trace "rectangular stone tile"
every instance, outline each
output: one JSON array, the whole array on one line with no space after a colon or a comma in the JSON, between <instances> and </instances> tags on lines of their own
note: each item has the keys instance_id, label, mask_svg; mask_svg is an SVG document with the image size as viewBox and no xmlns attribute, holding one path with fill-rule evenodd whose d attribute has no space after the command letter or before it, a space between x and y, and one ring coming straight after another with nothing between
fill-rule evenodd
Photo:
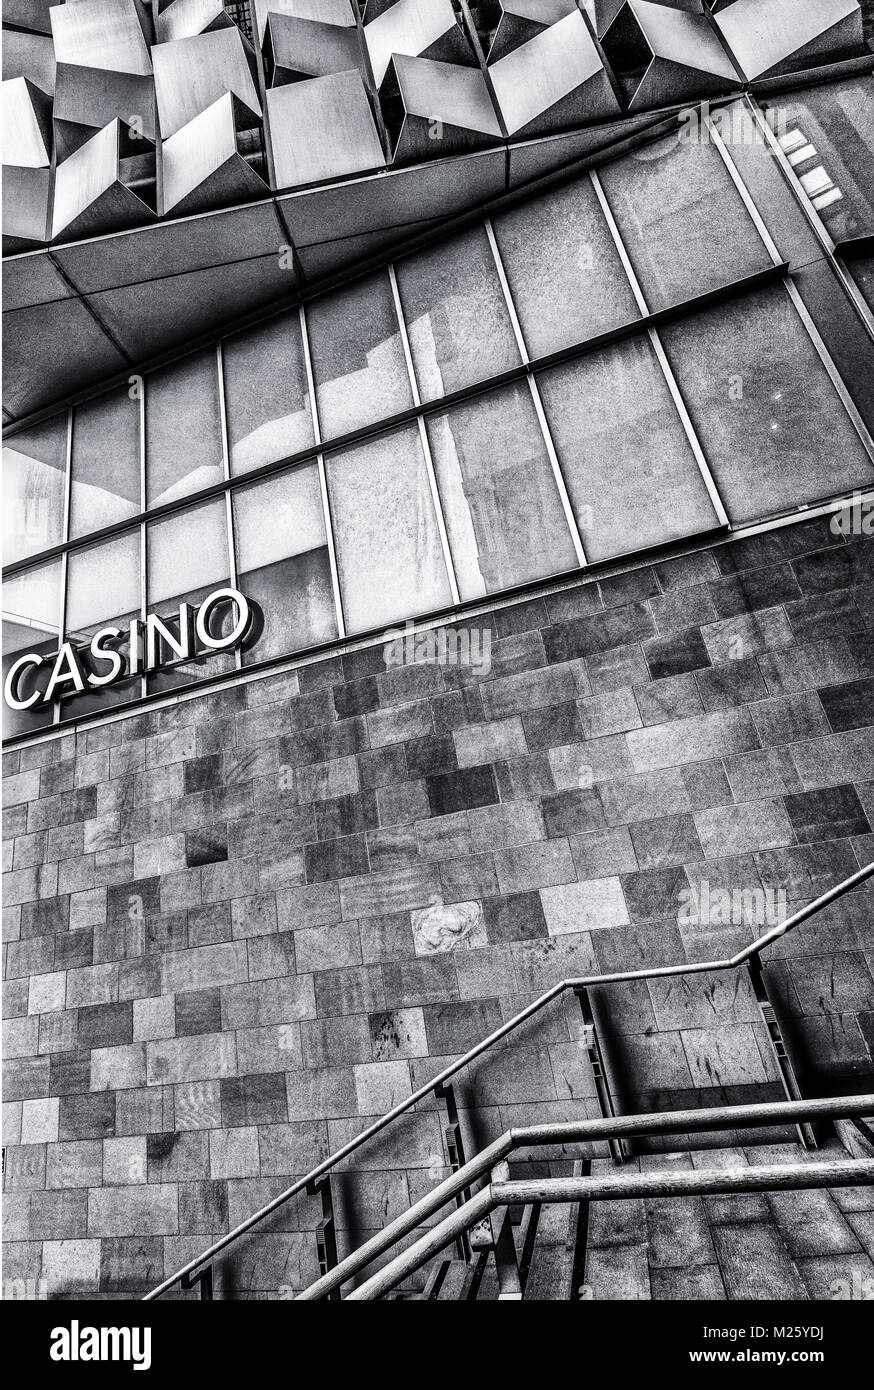
<instances>
[{"instance_id":1,"label":"rectangular stone tile","mask_svg":"<svg viewBox=\"0 0 874 1390\"><path fill-rule=\"evenodd\" d=\"M786 604L785 609L795 641L800 644L865 631L865 621L850 592L839 591L809 596L797 601Z\"/></svg>"},{"instance_id":2,"label":"rectangular stone tile","mask_svg":"<svg viewBox=\"0 0 874 1390\"><path fill-rule=\"evenodd\" d=\"M794 742L828 734L829 726L817 693L812 691L772 700L760 701L753 706L751 711L762 746L766 747Z\"/></svg>"},{"instance_id":3,"label":"rectangular stone tile","mask_svg":"<svg viewBox=\"0 0 874 1390\"><path fill-rule=\"evenodd\" d=\"M591 654L586 658L585 665L592 693L596 694L618 689L647 683L650 679L649 669L639 644L635 642L609 651Z\"/></svg>"},{"instance_id":4,"label":"rectangular stone tile","mask_svg":"<svg viewBox=\"0 0 874 1390\"><path fill-rule=\"evenodd\" d=\"M836 733L868 726L874 723L874 679L865 679L832 686L821 692L820 698L831 729Z\"/></svg>"},{"instance_id":5,"label":"rectangular stone tile","mask_svg":"<svg viewBox=\"0 0 874 1390\"><path fill-rule=\"evenodd\" d=\"M741 615L704 625L701 630L711 660L714 665L732 660L742 659L773 650L791 646L797 640L782 607L776 607L746 615Z\"/></svg>"},{"instance_id":6,"label":"rectangular stone tile","mask_svg":"<svg viewBox=\"0 0 874 1390\"><path fill-rule=\"evenodd\" d=\"M613 692L581 698L578 707L583 737L590 739L623 732L631 728L640 727L641 719L633 691L626 687ZM572 742L571 738L554 742Z\"/></svg>"},{"instance_id":7,"label":"rectangular stone tile","mask_svg":"<svg viewBox=\"0 0 874 1390\"><path fill-rule=\"evenodd\" d=\"M664 635L702 625L717 619L718 615L707 584L702 582L675 588L651 599L650 605L659 634Z\"/></svg>"},{"instance_id":8,"label":"rectangular stone tile","mask_svg":"<svg viewBox=\"0 0 874 1390\"><path fill-rule=\"evenodd\" d=\"M697 687L695 673L688 672L635 687L633 692L639 712L639 721L627 727L636 727L664 723L702 713L704 707Z\"/></svg>"},{"instance_id":9,"label":"rectangular stone tile","mask_svg":"<svg viewBox=\"0 0 874 1390\"><path fill-rule=\"evenodd\" d=\"M796 839L800 843L867 834L871 828L856 791L851 784L786 796L785 805Z\"/></svg>"},{"instance_id":10,"label":"rectangular stone tile","mask_svg":"<svg viewBox=\"0 0 874 1390\"><path fill-rule=\"evenodd\" d=\"M709 666L711 659L701 631L697 626L663 637L652 637L642 642L642 649L653 680L668 678Z\"/></svg>"},{"instance_id":11,"label":"rectangular stone tile","mask_svg":"<svg viewBox=\"0 0 874 1390\"><path fill-rule=\"evenodd\" d=\"M304 1174L326 1157L329 1152L324 1122L304 1121L264 1127L259 1128L259 1142L261 1162L262 1176ZM275 1287L279 1280L275 1281L267 1287ZM299 1287L310 1280L301 1280Z\"/></svg>"},{"instance_id":12,"label":"rectangular stone tile","mask_svg":"<svg viewBox=\"0 0 874 1390\"><path fill-rule=\"evenodd\" d=\"M604 813L597 788L584 789L570 789L543 796L541 804L546 834L550 838L579 834L603 827L605 823Z\"/></svg>"},{"instance_id":13,"label":"rectangular stone tile","mask_svg":"<svg viewBox=\"0 0 874 1390\"><path fill-rule=\"evenodd\" d=\"M794 837L791 823L782 803L778 801L759 800L744 802L738 805L706 809L695 813L694 821L706 858L720 858L752 851L773 849L792 844Z\"/></svg>"},{"instance_id":14,"label":"rectangular stone tile","mask_svg":"<svg viewBox=\"0 0 874 1390\"><path fill-rule=\"evenodd\" d=\"M690 814L663 817L633 824L629 828L638 867L642 870L667 867L699 859L701 855L701 848L696 830L696 822Z\"/></svg>"},{"instance_id":15,"label":"rectangular stone tile","mask_svg":"<svg viewBox=\"0 0 874 1390\"><path fill-rule=\"evenodd\" d=\"M622 875L621 882L631 922L640 922L676 917L682 903L681 894L688 889L688 880L684 870L681 866Z\"/></svg>"},{"instance_id":16,"label":"rectangular stone tile","mask_svg":"<svg viewBox=\"0 0 874 1390\"><path fill-rule=\"evenodd\" d=\"M544 664L543 668L500 677L484 685L481 692L484 712L488 720L498 720L525 713L530 710L557 704L574 699L577 694L573 671L569 664L548 666Z\"/></svg>"},{"instance_id":17,"label":"rectangular stone tile","mask_svg":"<svg viewBox=\"0 0 874 1390\"><path fill-rule=\"evenodd\" d=\"M59 1119L59 1136L60 1140L101 1139L112 1136L115 1131L116 1107L116 1096L112 1091L88 1095L65 1095L60 1098Z\"/></svg>"},{"instance_id":18,"label":"rectangular stone tile","mask_svg":"<svg viewBox=\"0 0 874 1390\"><path fill-rule=\"evenodd\" d=\"M419 699L406 704L380 709L365 715L371 747L375 749L389 744L398 743L432 734L435 730L428 699Z\"/></svg>"},{"instance_id":19,"label":"rectangular stone tile","mask_svg":"<svg viewBox=\"0 0 874 1390\"><path fill-rule=\"evenodd\" d=\"M481 806L494 804L499 800L493 768L489 765L473 767L468 767L454 773L439 774L425 779L432 816L438 816Z\"/></svg>"},{"instance_id":20,"label":"rectangular stone tile","mask_svg":"<svg viewBox=\"0 0 874 1390\"><path fill-rule=\"evenodd\" d=\"M242 1075L299 1070L303 1065L300 1023L292 1022L247 1029L241 1029L236 1032L238 1071Z\"/></svg>"},{"instance_id":21,"label":"rectangular stone tile","mask_svg":"<svg viewBox=\"0 0 874 1390\"><path fill-rule=\"evenodd\" d=\"M288 1074L285 1078L287 1097L288 1120L292 1122L354 1116L358 1114L354 1073L351 1066L313 1068Z\"/></svg>"},{"instance_id":22,"label":"rectangular stone tile","mask_svg":"<svg viewBox=\"0 0 874 1390\"><path fill-rule=\"evenodd\" d=\"M178 1228L178 1190L175 1183L126 1188L106 1188L90 1190L88 1196L88 1230L94 1236L132 1236L173 1234Z\"/></svg>"},{"instance_id":23,"label":"rectangular stone tile","mask_svg":"<svg viewBox=\"0 0 874 1390\"><path fill-rule=\"evenodd\" d=\"M523 755L528 752L521 719L516 716L503 720L477 725L467 725L452 732L459 767L463 769L477 766L498 760Z\"/></svg>"},{"instance_id":24,"label":"rectangular stone tile","mask_svg":"<svg viewBox=\"0 0 874 1390\"><path fill-rule=\"evenodd\" d=\"M376 792L377 798L379 821L381 826L408 825L429 814L429 804L426 783L423 778L412 780L380 788Z\"/></svg>"},{"instance_id":25,"label":"rectangular stone tile","mask_svg":"<svg viewBox=\"0 0 874 1390\"><path fill-rule=\"evenodd\" d=\"M729 710L723 712L703 715L669 724L631 731L625 736L635 770L643 772L719 757L758 747L759 741L747 710Z\"/></svg>"},{"instance_id":26,"label":"rectangular stone tile","mask_svg":"<svg viewBox=\"0 0 874 1390\"><path fill-rule=\"evenodd\" d=\"M595 781L608 781L625 776L635 770L625 741L626 735L617 734L569 746L550 749L548 754L556 789L566 790L591 787Z\"/></svg>"},{"instance_id":27,"label":"rectangular stone tile","mask_svg":"<svg viewBox=\"0 0 874 1390\"><path fill-rule=\"evenodd\" d=\"M857 865L850 845L845 839L771 850L756 854L756 864L764 886L784 890L790 901L807 902L827 891L855 872Z\"/></svg>"},{"instance_id":28,"label":"rectangular stone tile","mask_svg":"<svg viewBox=\"0 0 874 1390\"><path fill-rule=\"evenodd\" d=\"M595 830L571 838L570 843L577 876L580 880L607 878L618 874L635 871L639 866L628 829L622 826Z\"/></svg>"},{"instance_id":29,"label":"rectangular stone tile","mask_svg":"<svg viewBox=\"0 0 874 1390\"><path fill-rule=\"evenodd\" d=\"M859 729L793 745L790 751L804 789L813 789L854 781L870 780L874 775L874 729Z\"/></svg>"},{"instance_id":30,"label":"rectangular stone tile","mask_svg":"<svg viewBox=\"0 0 874 1390\"><path fill-rule=\"evenodd\" d=\"M346 879L340 881L340 893L343 918L347 920L360 917L375 916L421 906L439 900L441 890L439 875L435 866L422 866Z\"/></svg>"},{"instance_id":31,"label":"rectangular stone tile","mask_svg":"<svg viewBox=\"0 0 874 1390\"><path fill-rule=\"evenodd\" d=\"M370 1060L372 1053L367 1015L360 1014L347 1017L337 1017L306 1021L301 1024L301 1041L304 1067L333 1067Z\"/></svg>"},{"instance_id":32,"label":"rectangular stone tile","mask_svg":"<svg viewBox=\"0 0 874 1390\"><path fill-rule=\"evenodd\" d=\"M429 1051L422 1007L417 1007L387 1010L371 1013L369 1019L373 1058L374 1062L391 1061L400 1058L425 1057Z\"/></svg>"},{"instance_id":33,"label":"rectangular stone tile","mask_svg":"<svg viewBox=\"0 0 874 1390\"><path fill-rule=\"evenodd\" d=\"M456 952L447 952L431 956L384 963L383 974L386 1007L390 1009L429 1004L457 998L459 993L456 975ZM471 953L463 950L457 953L459 961Z\"/></svg>"},{"instance_id":34,"label":"rectangular stone tile","mask_svg":"<svg viewBox=\"0 0 874 1390\"><path fill-rule=\"evenodd\" d=\"M544 632L544 644L548 661L554 664L624 646L650 635L655 627L647 603L634 603L609 611L557 624Z\"/></svg>"},{"instance_id":35,"label":"rectangular stone tile","mask_svg":"<svg viewBox=\"0 0 874 1390\"><path fill-rule=\"evenodd\" d=\"M608 824L617 825L658 817L670 813L681 813L690 810L690 798L680 768L670 767L663 770L634 775L604 783L598 788Z\"/></svg>"},{"instance_id":36,"label":"rectangular stone tile","mask_svg":"<svg viewBox=\"0 0 874 1390\"><path fill-rule=\"evenodd\" d=\"M227 986L221 990L221 1015L224 1029L249 1028L275 1023L286 1023L315 1016L315 993L312 975L302 974L288 977Z\"/></svg>"},{"instance_id":37,"label":"rectangular stone tile","mask_svg":"<svg viewBox=\"0 0 874 1390\"><path fill-rule=\"evenodd\" d=\"M795 1265L773 1226L763 1224L723 1225L713 1227L713 1237L726 1290L730 1299L781 1300L806 1299L806 1290Z\"/></svg>"},{"instance_id":38,"label":"rectangular stone tile","mask_svg":"<svg viewBox=\"0 0 874 1390\"><path fill-rule=\"evenodd\" d=\"M220 943L215 945L167 952L160 959L161 992L166 993L201 990L236 983L247 979L248 968L245 941Z\"/></svg>"},{"instance_id":39,"label":"rectangular stone tile","mask_svg":"<svg viewBox=\"0 0 874 1390\"><path fill-rule=\"evenodd\" d=\"M490 944L495 945L508 941L532 939L544 937L548 934L540 897L537 892L531 891L486 899L483 905L483 911L487 937Z\"/></svg>"},{"instance_id":40,"label":"rectangular stone tile","mask_svg":"<svg viewBox=\"0 0 874 1390\"><path fill-rule=\"evenodd\" d=\"M358 923L353 921L325 926L303 928L293 934L297 968L301 971L318 971L360 964L362 958Z\"/></svg>"},{"instance_id":41,"label":"rectangular stone tile","mask_svg":"<svg viewBox=\"0 0 874 1390\"><path fill-rule=\"evenodd\" d=\"M236 1050L234 1037L227 1033L214 1033L185 1038L158 1040L146 1043L148 1084L154 1084L218 1079L236 1073Z\"/></svg>"},{"instance_id":42,"label":"rectangular stone tile","mask_svg":"<svg viewBox=\"0 0 874 1390\"><path fill-rule=\"evenodd\" d=\"M384 1006L384 992L380 967L375 965L321 970L314 976L316 1013L320 1017L343 1016L372 1011Z\"/></svg>"},{"instance_id":43,"label":"rectangular stone tile","mask_svg":"<svg viewBox=\"0 0 874 1390\"><path fill-rule=\"evenodd\" d=\"M133 1043L122 1046L92 1049L90 1091L103 1091L118 1090L141 1086L146 1083L146 1046L142 1043Z\"/></svg>"},{"instance_id":44,"label":"rectangular stone tile","mask_svg":"<svg viewBox=\"0 0 874 1390\"><path fill-rule=\"evenodd\" d=\"M498 851L494 856L499 888L502 893L520 892L574 881L576 875L568 842L564 838Z\"/></svg>"},{"instance_id":45,"label":"rectangular stone tile","mask_svg":"<svg viewBox=\"0 0 874 1390\"><path fill-rule=\"evenodd\" d=\"M559 886L543 888L540 894L548 932L551 937L627 924L629 920L628 911L619 878L614 876L580 883L568 883Z\"/></svg>"}]
</instances>

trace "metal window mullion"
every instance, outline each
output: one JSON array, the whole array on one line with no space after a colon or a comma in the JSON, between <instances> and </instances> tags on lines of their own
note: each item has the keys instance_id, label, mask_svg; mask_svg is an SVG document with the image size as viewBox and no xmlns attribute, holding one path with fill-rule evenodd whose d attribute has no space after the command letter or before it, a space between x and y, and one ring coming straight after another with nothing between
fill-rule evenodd
<instances>
[{"instance_id":1,"label":"metal window mullion","mask_svg":"<svg viewBox=\"0 0 874 1390\"><path fill-rule=\"evenodd\" d=\"M64 497L62 527L62 538L65 545L69 544L69 533L72 491L72 446L74 411L71 406L67 412L67 425L65 455ZM59 609L58 646L65 640L67 569L68 571L68 551L65 550L61 558L61 570L59 592ZM60 698L52 701L52 725L60 723L62 711Z\"/></svg>"},{"instance_id":2,"label":"metal window mullion","mask_svg":"<svg viewBox=\"0 0 874 1390\"><path fill-rule=\"evenodd\" d=\"M850 395L825 343L822 338L796 286L789 275L785 275L783 284L808 336L828 375L834 388L859 437L862 445L874 463L874 441Z\"/></svg>"},{"instance_id":3,"label":"metal window mullion","mask_svg":"<svg viewBox=\"0 0 874 1390\"><path fill-rule=\"evenodd\" d=\"M139 387L138 394L140 422L140 470L141 512L145 513L147 508L146 443L146 377L138 376ZM145 623L148 599L148 547L147 522L143 519L140 523L140 622ZM148 684L144 668L140 674L141 699L148 695Z\"/></svg>"},{"instance_id":4,"label":"metal window mullion","mask_svg":"<svg viewBox=\"0 0 874 1390\"><path fill-rule=\"evenodd\" d=\"M427 431L423 415L419 412L417 419L420 440L446 569L453 603L459 605L461 601L445 516ZM387 270L414 405L418 411L422 404L415 373L414 365L394 265L389 263Z\"/></svg>"},{"instance_id":5,"label":"metal window mullion","mask_svg":"<svg viewBox=\"0 0 874 1390\"><path fill-rule=\"evenodd\" d=\"M720 525L729 528L730 521L673 372L655 327L649 326L646 331L696 463ZM589 176L642 316L650 319L651 312L635 272L620 232L596 172L592 169Z\"/></svg>"},{"instance_id":6,"label":"metal window mullion","mask_svg":"<svg viewBox=\"0 0 874 1390\"><path fill-rule=\"evenodd\" d=\"M570 534L578 565L584 569L588 563L569 493L542 402L537 382L530 365L530 358L491 219L485 218L484 226L506 306L522 361L526 368L526 378L562 508Z\"/></svg>"},{"instance_id":7,"label":"metal window mullion","mask_svg":"<svg viewBox=\"0 0 874 1390\"><path fill-rule=\"evenodd\" d=\"M773 265L779 265L783 262L780 253L726 145L711 118L705 111L704 122L711 139L765 247Z\"/></svg>"},{"instance_id":8,"label":"metal window mullion","mask_svg":"<svg viewBox=\"0 0 874 1390\"><path fill-rule=\"evenodd\" d=\"M346 632L333 527L327 481L325 459L321 448L322 438L311 356L305 306L302 301L298 307L298 314L308 394L310 402L314 441L317 448L316 460L329 560L338 636L345 639Z\"/></svg>"},{"instance_id":9,"label":"metal window mullion","mask_svg":"<svg viewBox=\"0 0 874 1390\"><path fill-rule=\"evenodd\" d=\"M230 583L233 588L238 588L238 573L230 478L229 439L223 369L223 356L222 339L216 341L216 357L222 454L222 473L226 486L223 499L225 503ZM242 652L238 645L234 651L234 668L239 671L242 667Z\"/></svg>"}]
</instances>

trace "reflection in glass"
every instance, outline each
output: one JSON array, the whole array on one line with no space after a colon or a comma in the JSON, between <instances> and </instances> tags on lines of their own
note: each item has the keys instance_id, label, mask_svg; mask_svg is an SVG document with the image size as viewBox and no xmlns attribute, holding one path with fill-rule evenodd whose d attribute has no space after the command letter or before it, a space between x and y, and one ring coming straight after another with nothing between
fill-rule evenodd
<instances>
[{"instance_id":1,"label":"reflection in glass","mask_svg":"<svg viewBox=\"0 0 874 1390\"><path fill-rule=\"evenodd\" d=\"M313 442L313 426L298 314L296 310L272 319L259 326L225 340L222 347L231 474L240 474L307 449Z\"/></svg>"},{"instance_id":2,"label":"reflection in glass","mask_svg":"<svg viewBox=\"0 0 874 1390\"><path fill-rule=\"evenodd\" d=\"M485 395L428 419L428 432L461 598L470 599L576 567L577 559L529 388L525 382Z\"/></svg>"},{"instance_id":3,"label":"reflection in glass","mask_svg":"<svg viewBox=\"0 0 874 1390\"><path fill-rule=\"evenodd\" d=\"M703 531L718 523L699 469L649 339L643 335L537 374L541 394L588 560L600 560Z\"/></svg>"},{"instance_id":4,"label":"reflection in glass","mask_svg":"<svg viewBox=\"0 0 874 1390\"><path fill-rule=\"evenodd\" d=\"M24 654L35 653L45 658L52 657L58 647L61 564L60 560L54 560L6 579L3 585L3 676L4 686L9 668ZM3 731L6 738L51 724L53 716L53 707L36 704L33 708L21 711L13 709L4 703ZM35 692L44 693L50 676L51 665L45 663L41 666L28 666L22 669L17 685L17 698L27 701Z\"/></svg>"},{"instance_id":5,"label":"reflection in glass","mask_svg":"<svg viewBox=\"0 0 874 1390\"><path fill-rule=\"evenodd\" d=\"M421 398L428 401L485 379L519 364L520 356L493 257L484 228L479 226L461 235L400 260L395 267Z\"/></svg>"},{"instance_id":6,"label":"reflection in glass","mask_svg":"<svg viewBox=\"0 0 874 1390\"><path fill-rule=\"evenodd\" d=\"M874 180L870 169L874 144L874 102L870 74L840 82L831 82L807 89L802 96L780 97L768 108L768 120L805 193L835 242L874 234Z\"/></svg>"},{"instance_id":7,"label":"reflection in glass","mask_svg":"<svg viewBox=\"0 0 874 1390\"><path fill-rule=\"evenodd\" d=\"M10 564L60 543L63 539L67 437L67 416L65 412L36 427L15 434L3 448L4 563Z\"/></svg>"},{"instance_id":8,"label":"reflection in glass","mask_svg":"<svg viewBox=\"0 0 874 1390\"><path fill-rule=\"evenodd\" d=\"M413 405L409 377L387 271L382 270L318 298L307 305L307 324L322 438L326 441L398 413Z\"/></svg>"},{"instance_id":9,"label":"reflection in glass","mask_svg":"<svg viewBox=\"0 0 874 1390\"><path fill-rule=\"evenodd\" d=\"M219 482L223 477L216 355L212 348L178 362L148 377L145 388L146 422L146 466L147 500L150 507L163 504Z\"/></svg>"},{"instance_id":10,"label":"reflection in glass","mask_svg":"<svg viewBox=\"0 0 874 1390\"><path fill-rule=\"evenodd\" d=\"M215 589L228 585L230 572L226 504L224 498L216 498L149 524L147 538L148 610L172 621L167 624L178 635L178 607L184 600L195 607ZM231 652L220 652L149 676L149 691L170 689L192 680L234 669L234 658ZM164 652L165 659L172 660L173 652Z\"/></svg>"},{"instance_id":11,"label":"reflection in glass","mask_svg":"<svg viewBox=\"0 0 874 1390\"><path fill-rule=\"evenodd\" d=\"M726 285L771 265L770 258L714 143L706 139L679 139L674 135L646 145L623 158L599 168L598 175L650 310L655 311Z\"/></svg>"},{"instance_id":12,"label":"reflection in glass","mask_svg":"<svg viewBox=\"0 0 874 1390\"><path fill-rule=\"evenodd\" d=\"M327 476L346 629L353 633L450 604L451 595L420 437L413 425L336 454L327 460Z\"/></svg>"},{"instance_id":13,"label":"reflection in glass","mask_svg":"<svg viewBox=\"0 0 874 1390\"><path fill-rule=\"evenodd\" d=\"M870 485L874 474L871 463L785 290L778 285L667 327L662 338L731 522L747 522L827 497L853 487Z\"/></svg>"},{"instance_id":14,"label":"reflection in glass","mask_svg":"<svg viewBox=\"0 0 874 1390\"><path fill-rule=\"evenodd\" d=\"M106 394L76 408L73 417L70 537L77 537L127 519L141 511L140 445L140 406L138 400L131 398L127 387Z\"/></svg>"},{"instance_id":15,"label":"reflection in glass","mask_svg":"<svg viewBox=\"0 0 874 1390\"><path fill-rule=\"evenodd\" d=\"M494 230L530 357L544 356L613 329L640 317L629 281L590 180L584 177L503 214L494 220Z\"/></svg>"},{"instance_id":16,"label":"reflection in glass","mask_svg":"<svg viewBox=\"0 0 874 1390\"><path fill-rule=\"evenodd\" d=\"M318 469L313 463L238 491L233 500L240 590L260 605L264 616L264 630L250 653L244 651L243 662L260 660L315 645L338 635Z\"/></svg>"},{"instance_id":17,"label":"reflection in glass","mask_svg":"<svg viewBox=\"0 0 874 1390\"><path fill-rule=\"evenodd\" d=\"M130 652L130 624L132 619L140 617L140 528L135 528L104 542L71 552L68 557L65 627L65 638L75 644L85 643L100 629L107 626L118 627L121 632L120 639L111 643L128 664ZM75 705L68 712L77 715L135 698L140 694L139 676L134 677L75 697ZM99 675L106 674L106 666L96 665L86 656L83 661L86 671L93 670Z\"/></svg>"}]
</instances>

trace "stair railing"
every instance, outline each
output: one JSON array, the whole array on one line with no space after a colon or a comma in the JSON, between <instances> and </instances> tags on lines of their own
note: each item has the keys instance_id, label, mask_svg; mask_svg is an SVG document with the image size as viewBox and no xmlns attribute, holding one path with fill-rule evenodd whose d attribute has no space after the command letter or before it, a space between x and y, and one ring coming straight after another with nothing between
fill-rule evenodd
<instances>
[{"instance_id":1,"label":"stair railing","mask_svg":"<svg viewBox=\"0 0 874 1390\"><path fill-rule=\"evenodd\" d=\"M194 1272L211 1263L217 1255L293 1197L316 1184L338 1164L420 1102L443 1088L450 1079L561 995L570 990L579 992L605 985L673 976L717 972L737 968L812 916L874 876L873 861L796 912L733 956L717 960L613 972L559 981L377 1120L202 1252L143 1296L143 1301L154 1300L176 1285L189 1288L203 1276Z\"/></svg>"},{"instance_id":2,"label":"stair railing","mask_svg":"<svg viewBox=\"0 0 874 1390\"><path fill-rule=\"evenodd\" d=\"M493 1168L488 1182L470 1200L432 1228L347 1295L346 1301L367 1301L383 1297L466 1232L491 1225L494 1232L493 1246L509 1229L505 1214L511 1206L711 1195L733 1193L865 1186L874 1184L874 1157L714 1169L659 1171L638 1174L620 1170L604 1175L510 1180L505 1159ZM769 1107L743 1106L684 1112L687 1134L717 1128L769 1124L769 1119L749 1117L757 1111L769 1111L797 1123L819 1118L845 1119L871 1112L874 1094L851 1099L831 1098L818 1102L783 1102ZM603 1137L674 1132L681 1112L668 1112L662 1115L633 1116L535 1128L536 1143L560 1142L558 1135L571 1130L591 1138L590 1125ZM298 1297L304 1301L324 1296L315 1284ZM521 1291L502 1295L521 1298ZM335 1273L349 1265L345 1260ZM525 1131L509 1131L519 1137Z\"/></svg>"}]
</instances>

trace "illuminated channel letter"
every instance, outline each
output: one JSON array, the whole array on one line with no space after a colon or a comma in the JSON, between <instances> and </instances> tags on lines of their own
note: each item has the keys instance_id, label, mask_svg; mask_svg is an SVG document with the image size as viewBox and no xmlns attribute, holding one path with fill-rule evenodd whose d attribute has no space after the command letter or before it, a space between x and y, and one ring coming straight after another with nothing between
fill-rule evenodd
<instances>
[{"instance_id":1,"label":"illuminated channel letter","mask_svg":"<svg viewBox=\"0 0 874 1390\"><path fill-rule=\"evenodd\" d=\"M112 647L108 647L103 644L103 639L119 640L122 634L119 628L112 626L101 628L92 638L90 644L90 654L95 661L110 663L110 671L103 675L98 675L92 672L88 676L88 684L94 688L112 683L121 675L124 667L124 662L120 653Z\"/></svg>"},{"instance_id":2,"label":"illuminated channel letter","mask_svg":"<svg viewBox=\"0 0 874 1390\"><path fill-rule=\"evenodd\" d=\"M33 706L40 698L40 691L36 691L26 699L20 699L18 695L18 687L21 674L27 666L40 666L43 662L43 657L35 653L28 653L19 658L9 669L4 686L4 696L7 704L13 709L24 710Z\"/></svg>"},{"instance_id":3,"label":"illuminated channel letter","mask_svg":"<svg viewBox=\"0 0 874 1390\"><path fill-rule=\"evenodd\" d=\"M59 648L47 687L42 699L43 704L51 703L56 685L71 683L76 693L85 692L85 679L77 652L70 642L66 641ZM73 692L63 691L61 698L68 696Z\"/></svg>"},{"instance_id":4,"label":"illuminated channel letter","mask_svg":"<svg viewBox=\"0 0 874 1390\"><path fill-rule=\"evenodd\" d=\"M178 639L165 620L154 614L148 614L145 620L146 670L151 671L163 664L160 654L159 641L165 643L177 659L189 659L192 654L193 640L191 607L183 601L179 606L179 635Z\"/></svg>"},{"instance_id":5,"label":"illuminated channel letter","mask_svg":"<svg viewBox=\"0 0 874 1390\"><path fill-rule=\"evenodd\" d=\"M243 594L233 588L229 587L214 591L204 602L198 611L196 621L196 631L199 641L205 646L214 650L225 649L243 643L252 623L252 612L248 601ZM209 620L215 607L224 602L230 602L236 605L238 614L237 623L229 634L215 638L209 630Z\"/></svg>"}]
</instances>

